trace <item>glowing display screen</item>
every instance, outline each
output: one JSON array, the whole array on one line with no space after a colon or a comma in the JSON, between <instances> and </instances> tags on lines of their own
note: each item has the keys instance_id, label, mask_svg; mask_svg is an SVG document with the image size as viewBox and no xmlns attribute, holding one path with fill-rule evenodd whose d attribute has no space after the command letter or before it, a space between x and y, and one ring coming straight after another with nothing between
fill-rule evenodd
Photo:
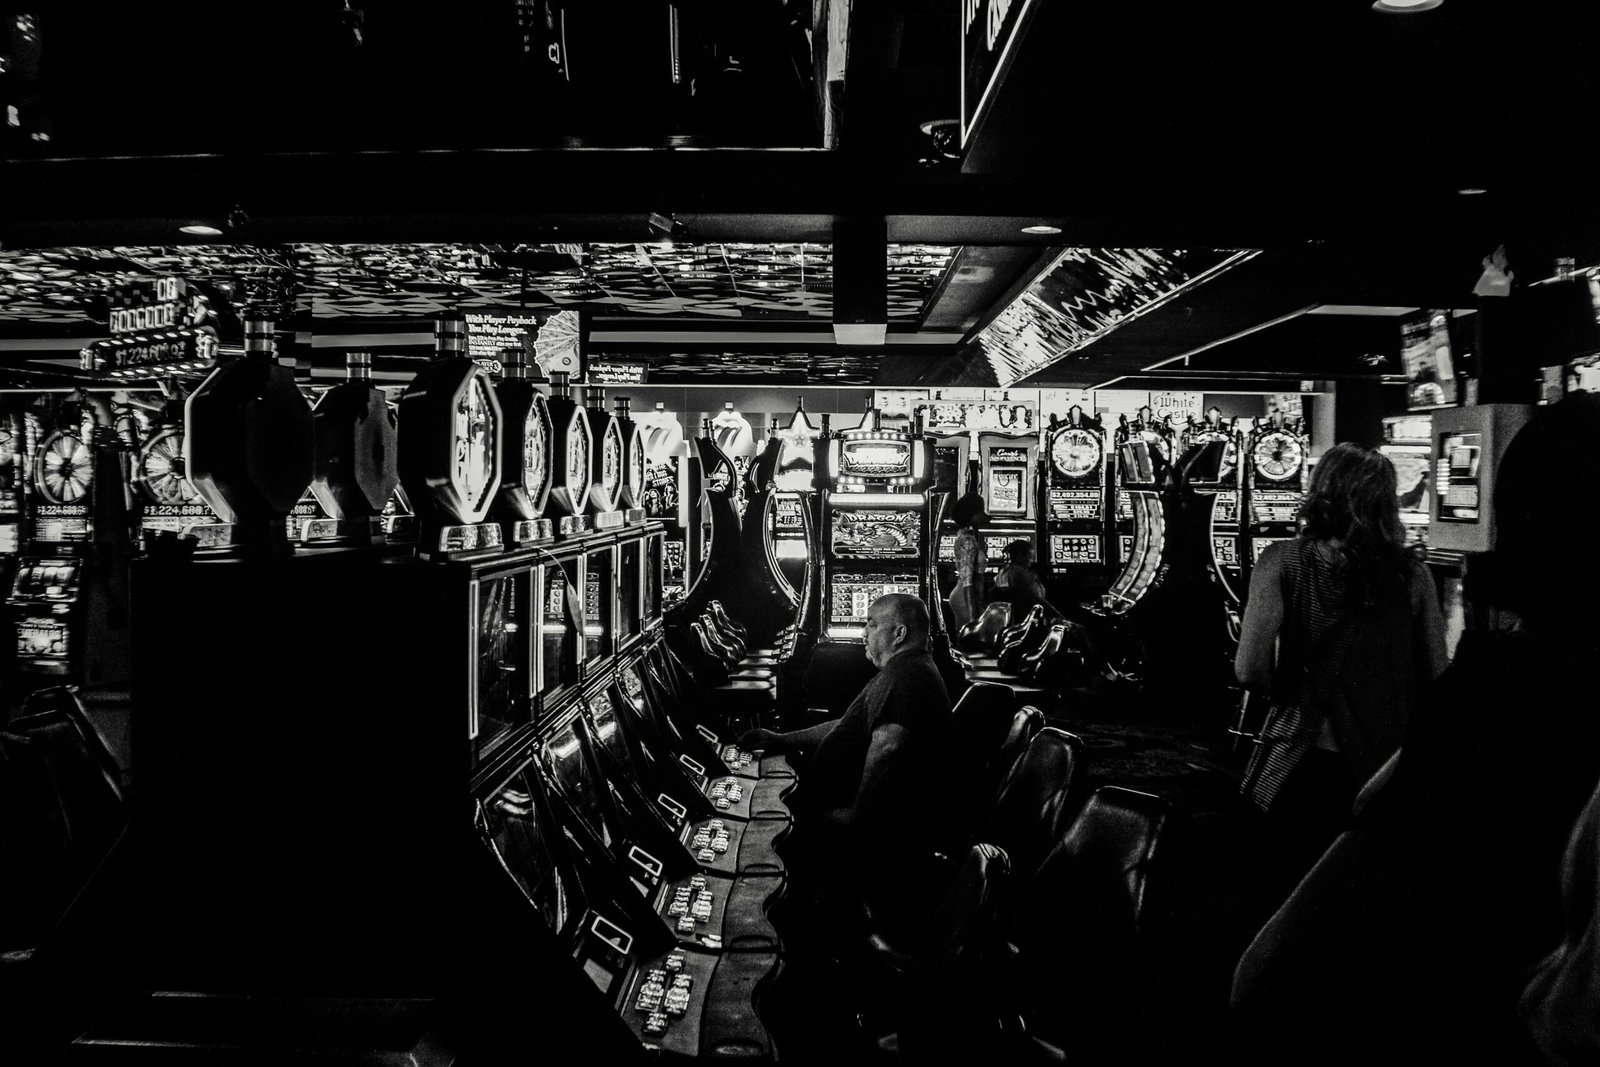
<instances>
[{"instance_id":1,"label":"glowing display screen","mask_svg":"<svg viewBox=\"0 0 1600 1067\"><path fill-rule=\"evenodd\" d=\"M911 574L841 574L834 577L830 591L830 619L833 624L847 626L864 626L867 620L868 609L875 600L884 595L895 593L918 595L920 587L916 576Z\"/></svg>"}]
</instances>

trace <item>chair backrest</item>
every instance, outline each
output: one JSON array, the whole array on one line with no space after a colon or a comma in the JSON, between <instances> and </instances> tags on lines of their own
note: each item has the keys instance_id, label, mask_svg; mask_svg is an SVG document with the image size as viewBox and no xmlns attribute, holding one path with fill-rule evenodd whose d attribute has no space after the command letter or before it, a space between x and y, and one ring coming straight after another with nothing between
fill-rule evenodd
<instances>
[{"instance_id":1,"label":"chair backrest","mask_svg":"<svg viewBox=\"0 0 1600 1067\"><path fill-rule=\"evenodd\" d=\"M1009 913L1013 876L1005 851L991 844L972 844L965 853L960 868L932 914L924 934L923 946L908 974L904 1013L899 1020L900 1055L907 1062L952 1062L975 1062L986 1057L993 1033L952 1022L970 1017L972 1005L984 1002L986 992L993 989L991 959L999 959L998 948L1003 942L1003 919Z\"/></svg>"},{"instance_id":2,"label":"chair backrest","mask_svg":"<svg viewBox=\"0 0 1600 1067\"><path fill-rule=\"evenodd\" d=\"M1011 867L1004 850L991 844L979 843L969 848L956 875L930 917L930 926L924 942L929 955L951 958L998 934L998 926L1010 881Z\"/></svg>"},{"instance_id":3,"label":"chair backrest","mask_svg":"<svg viewBox=\"0 0 1600 1067\"><path fill-rule=\"evenodd\" d=\"M1015 696L1009 687L990 682L976 681L958 699L952 712L956 774L952 782L951 827L942 847L954 857L972 843L974 833L987 817L995 795L994 764L1013 725Z\"/></svg>"},{"instance_id":4,"label":"chair backrest","mask_svg":"<svg viewBox=\"0 0 1600 1067\"><path fill-rule=\"evenodd\" d=\"M992 652L997 651L999 636L1010 623L1013 606L1008 602L989 603L977 619L963 627L959 636L958 647L971 652Z\"/></svg>"},{"instance_id":5,"label":"chair backrest","mask_svg":"<svg viewBox=\"0 0 1600 1067\"><path fill-rule=\"evenodd\" d=\"M1115 786L1103 786L1096 790L1034 875L1018 910L1017 921L1047 924L1051 916L1073 914L1075 927L1093 927L1098 941L1130 941L1138 934L1148 873L1167 817L1168 805L1160 796Z\"/></svg>"},{"instance_id":6,"label":"chair backrest","mask_svg":"<svg viewBox=\"0 0 1600 1067\"><path fill-rule=\"evenodd\" d=\"M6 871L0 897L0 948L11 949L34 943L56 920L117 839L127 820L120 771L74 693L62 688L33 694L0 736L0 852Z\"/></svg>"},{"instance_id":7,"label":"chair backrest","mask_svg":"<svg viewBox=\"0 0 1600 1067\"><path fill-rule=\"evenodd\" d=\"M989 766L990 789L984 803L993 804L1000 787L1033 738L1044 726L1044 715L1037 707L1025 706L1013 715L1007 734Z\"/></svg>"},{"instance_id":8,"label":"chair backrest","mask_svg":"<svg viewBox=\"0 0 1600 1067\"><path fill-rule=\"evenodd\" d=\"M1084 760L1082 739L1054 727L1044 727L1036 733L1003 782L991 817L979 839L999 845L1005 850L1019 879L1031 875L1059 837L1068 813L1072 786Z\"/></svg>"},{"instance_id":9,"label":"chair backrest","mask_svg":"<svg viewBox=\"0 0 1600 1067\"><path fill-rule=\"evenodd\" d=\"M1018 950L1018 988L1027 991L1022 1015L1029 1031L1048 1042L1069 1046L1092 1062L1135 1044L1147 1006L1136 990L1147 970L1138 938L1147 875L1167 816L1167 803L1157 796L1120 787L1104 786L1095 791L1054 849L1019 892L1009 937Z\"/></svg>"}]
</instances>

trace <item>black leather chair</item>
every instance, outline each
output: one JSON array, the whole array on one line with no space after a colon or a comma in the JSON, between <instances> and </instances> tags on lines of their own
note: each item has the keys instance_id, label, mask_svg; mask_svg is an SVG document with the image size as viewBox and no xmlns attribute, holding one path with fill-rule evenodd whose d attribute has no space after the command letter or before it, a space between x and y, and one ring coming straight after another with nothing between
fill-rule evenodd
<instances>
[{"instance_id":1,"label":"black leather chair","mask_svg":"<svg viewBox=\"0 0 1600 1067\"><path fill-rule=\"evenodd\" d=\"M122 833L127 815L121 773L74 692L63 686L34 692L0 736L0 851L6 872L0 892L0 951L27 953L64 910Z\"/></svg>"},{"instance_id":2,"label":"black leather chair","mask_svg":"<svg viewBox=\"0 0 1600 1067\"><path fill-rule=\"evenodd\" d=\"M988 604L978 618L962 627L957 637L957 649L969 654L969 660L992 657L997 653L1000 633L1011 624L1012 604L1004 602Z\"/></svg>"},{"instance_id":3,"label":"black leather chair","mask_svg":"<svg viewBox=\"0 0 1600 1067\"><path fill-rule=\"evenodd\" d=\"M1027 610L1022 622L1009 627L1001 636L996 666L1002 674L1018 675L1025 654L1034 650L1041 644L1049 631L1046 615L1042 605L1035 605Z\"/></svg>"},{"instance_id":4,"label":"black leather chair","mask_svg":"<svg viewBox=\"0 0 1600 1067\"><path fill-rule=\"evenodd\" d=\"M1000 992L1018 1006L1025 1038L1014 1052L1017 1059L1093 1061L1112 1055L1127 1061L1141 1061L1138 1039L1146 1031L1138 985L1144 970L1139 940L1146 883L1167 816L1168 804L1156 795L1106 785L1095 791L1054 849L1020 891L1010 933L1016 964L1012 978Z\"/></svg>"},{"instance_id":5,"label":"black leather chair","mask_svg":"<svg viewBox=\"0 0 1600 1067\"><path fill-rule=\"evenodd\" d=\"M1030 877L1059 838L1071 811L1075 781L1084 761L1084 745L1079 737L1054 727L1043 727L1031 740L1022 756L1009 771L1001 787L992 813L977 835L979 840L1000 845L1012 860L1012 868L1019 878Z\"/></svg>"},{"instance_id":6,"label":"black leather chair","mask_svg":"<svg viewBox=\"0 0 1600 1067\"><path fill-rule=\"evenodd\" d=\"M1007 733L999 749L989 765L987 787L983 800L986 815L998 796L999 789L1036 734L1044 727L1045 719L1041 710L1031 706L1024 706L1014 714Z\"/></svg>"},{"instance_id":7,"label":"black leather chair","mask_svg":"<svg viewBox=\"0 0 1600 1067\"><path fill-rule=\"evenodd\" d=\"M1015 698L1008 686L975 680L958 701L952 711L956 764L951 805L952 829L945 847L953 857L971 843L977 826L987 815L995 795L994 765L1013 727Z\"/></svg>"},{"instance_id":8,"label":"black leather chair","mask_svg":"<svg viewBox=\"0 0 1600 1067\"><path fill-rule=\"evenodd\" d=\"M999 1035L994 1014L976 1015L966 1011L992 983L997 968L1004 959L1003 921L1009 912L1012 883L1011 867L1004 850L986 843L969 847L955 876L932 913L916 945L897 943L876 932L869 934L860 967L851 971L857 981L855 996L859 1014L883 1053L906 1062L952 1062L978 1062L971 1057Z\"/></svg>"}]
</instances>

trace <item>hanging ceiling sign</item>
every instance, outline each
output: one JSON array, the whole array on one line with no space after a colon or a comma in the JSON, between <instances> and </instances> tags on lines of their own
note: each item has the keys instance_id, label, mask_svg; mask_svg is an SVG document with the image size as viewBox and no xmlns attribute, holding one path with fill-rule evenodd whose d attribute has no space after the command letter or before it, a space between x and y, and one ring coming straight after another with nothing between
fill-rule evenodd
<instances>
[{"instance_id":1,"label":"hanging ceiling sign","mask_svg":"<svg viewBox=\"0 0 1600 1067\"><path fill-rule=\"evenodd\" d=\"M589 364L586 379L586 384L598 386L633 385L646 384L648 376L647 364L641 361L623 361L604 359L594 359Z\"/></svg>"},{"instance_id":2,"label":"hanging ceiling sign","mask_svg":"<svg viewBox=\"0 0 1600 1067\"><path fill-rule=\"evenodd\" d=\"M961 142L964 147L983 113L990 96L1009 65L1021 27L1034 4L1033 0L962 0L963 11L961 110Z\"/></svg>"},{"instance_id":3,"label":"hanging ceiling sign","mask_svg":"<svg viewBox=\"0 0 1600 1067\"><path fill-rule=\"evenodd\" d=\"M978 430L994 430L1015 434L1035 431L1038 427L1036 405L1034 400L963 401L940 399L925 402L917 406L917 411L924 413L926 433L944 434Z\"/></svg>"},{"instance_id":4,"label":"hanging ceiling sign","mask_svg":"<svg viewBox=\"0 0 1600 1067\"><path fill-rule=\"evenodd\" d=\"M1188 391L1161 391L1151 393L1150 404L1153 415L1158 419L1165 420L1173 427L1183 426L1190 417L1198 423L1202 418L1203 393Z\"/></svg>"},{"instance_id":5,"label":"hanging ceiling sign","mask_svg":"<svg viewBox=\"0 0 1600 1067\"><path fill-rule=\"evenodd\" d=\"M208 368L218 348L217 315L206 297L175 276L127 281L114 285L109 292L109 338L93 342L80 350L80 369L116 377L139 378L160 374L190 372Z\"/></svg>"}]
</instances>

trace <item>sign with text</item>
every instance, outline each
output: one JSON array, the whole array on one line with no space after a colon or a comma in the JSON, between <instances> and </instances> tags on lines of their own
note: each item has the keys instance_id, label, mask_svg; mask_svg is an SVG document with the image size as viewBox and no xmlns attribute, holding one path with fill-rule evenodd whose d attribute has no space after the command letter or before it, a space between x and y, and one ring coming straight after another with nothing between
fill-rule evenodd
<instances>
[{"instance_id":1,"label":"sign with text","mask_svg":"<svg viewBox=\"0 0 1600 1067\"><path fill-rule=\"evenodd\" d=\"M587 332L587 322L579 310L540 308L466 312L464 316L466 328L467 355L497 378L501 376L501 353L503 349L527 347L534 362L546 377L555 372L566 372L572 384L584 384L584 343Z\"/></svg>"},{"instance_id":2,"label":"sign with text","mask_svg":"<svg viewBox=\"0 0 1600 1067\"><path fill-rule=\"evenodd\" d=\"M623 361L607 359L595 359L590 362L585 380L587 385L598 386L636 385L646 383L648 376L647 364L641 361Z\"/></svg>"},{"instance_id":3,"label":"sign with text","mask_svg":"<svg viewBox=\"0 0 1600 1067\"><path fill-rule=\"evenodd\" d=\"M1197 422L1202 420L1203 393L1188 391L1162 391L1151 394L1150 406L1156 419L1166 421L1175 428L1184 426L1187 419L1192 418Z\"/></svg>"},{"instance_id":4,"label":"sign with text","mask_svg":"<svg viewBox=\"0 0 1600 1067\"><path fill-rule=\"evenodd\" d=\"M1008 55L1018 36L1018 31L1033 4L1033 0L962 0L963 28L962 42L961 139L964 147L990 96L1003 74Z\"/></svg>"}]
</instances>

